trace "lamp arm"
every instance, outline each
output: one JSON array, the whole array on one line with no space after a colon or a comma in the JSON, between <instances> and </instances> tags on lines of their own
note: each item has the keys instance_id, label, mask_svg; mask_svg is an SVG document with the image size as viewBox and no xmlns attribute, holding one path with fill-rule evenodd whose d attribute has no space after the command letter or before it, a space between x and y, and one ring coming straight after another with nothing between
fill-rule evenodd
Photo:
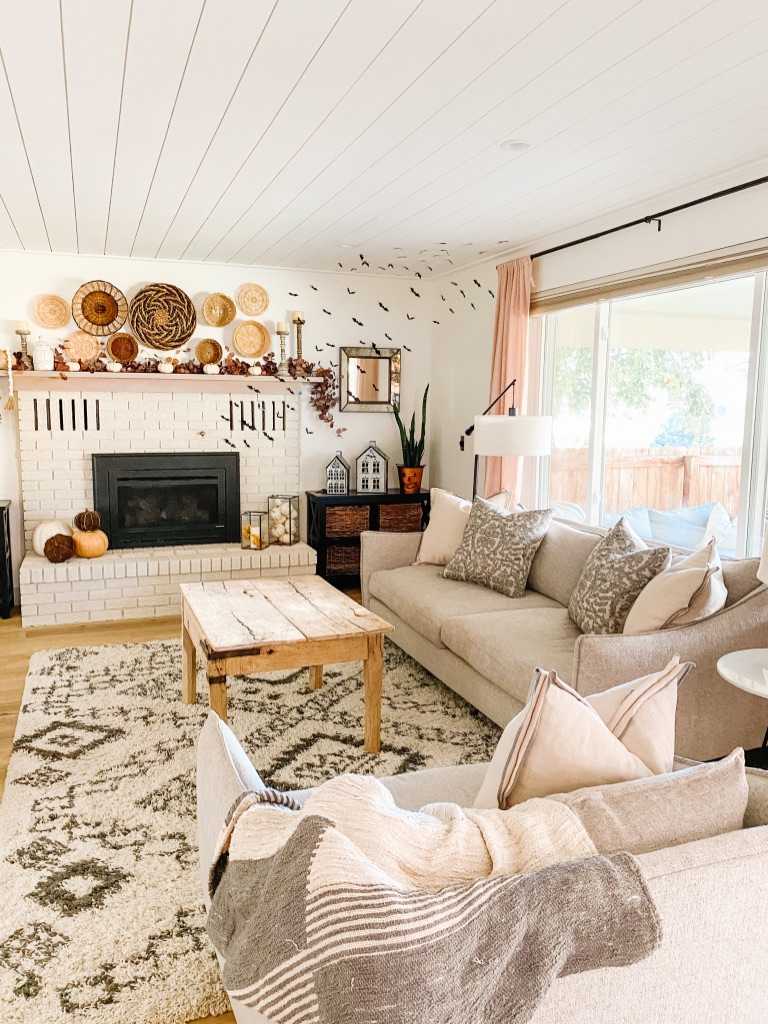
<instances>
[{"instance_id":1,"label":"lamp arm","mask_svg":"<svg viewBox=\"0 0 768 1024\"><path fill-rule=\"evenodd\" d=\"M516 379L513 379L503 390L490 404L481 415L486 415L501 399L512 387L513 390L516 384ZM474 431L474 423L472 423L464 432L460 440L460 450L464 452L464 436L471 436ZM513 412L510 409L510 414L515 415L517 411ZM514 389L513 392L513 404L512 408L514 409Z\"/></svg>"}]
</instances>

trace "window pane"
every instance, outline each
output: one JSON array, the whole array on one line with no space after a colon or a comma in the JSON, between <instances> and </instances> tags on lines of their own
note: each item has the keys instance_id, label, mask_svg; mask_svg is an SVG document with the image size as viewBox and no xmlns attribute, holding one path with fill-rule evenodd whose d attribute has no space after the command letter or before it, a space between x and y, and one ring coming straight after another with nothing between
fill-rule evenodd
<instances>
[{"instance_id":1,"label":"window pane","mask_svg":"<svg viewBox=\"0 0 768 1024\"><path fill-rule=\"evenodd\" d=\"M621 513L631 512L629 519L639 534L695 548L711 533L716 536L722 554L735 554L742 446L746 403L754 277L750 276L681 290L612 301L605 437L605 467L603 497L603 525L612 525Z\"/></svg>"},{"instance_id":2,"label":"window pane","mask_svg":"<svg viewBox=\"0 0 768 1024\"><path fill-rule=\"evenodd\" d=\"M553 447L550 463L550 506L556 509L558 516L586 522L589 442L590 438L593 353L596 307L591 305L560 312L549 317L548 329L554 346L554 364L552 405L553 421Z\"/></svg>"}]
</instances>

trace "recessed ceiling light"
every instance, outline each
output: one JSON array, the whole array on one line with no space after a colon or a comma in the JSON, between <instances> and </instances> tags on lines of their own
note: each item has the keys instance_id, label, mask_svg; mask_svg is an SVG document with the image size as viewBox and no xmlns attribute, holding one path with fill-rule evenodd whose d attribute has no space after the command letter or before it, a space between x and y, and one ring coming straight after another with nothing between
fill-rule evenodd
<instances>
[{"instance_id":1,"label":"recessed ceiling light","mask_svg":"<svg viewBox=\"0 0 768 1024\"><path fill-rule=\"evenodd\" d=\"M514 139L503 140L499 145L501 149L508 152L522 152L528 150L532 144L524 140Z\"/></svg>"}]
</instances>

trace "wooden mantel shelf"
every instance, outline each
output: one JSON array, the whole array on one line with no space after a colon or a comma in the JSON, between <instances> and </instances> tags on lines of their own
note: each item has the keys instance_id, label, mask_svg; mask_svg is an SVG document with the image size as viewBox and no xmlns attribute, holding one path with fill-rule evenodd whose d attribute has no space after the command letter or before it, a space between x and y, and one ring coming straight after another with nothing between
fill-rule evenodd
<instances>
[{"instance_id":1,"label":"wooden mantel shelf","mask_svg":"<svg viewBox=\"0 0 768 1024\"><path fill-rule=\"evenodd\" d=\"M294 379L290 377L281 378L265 375L257 376L189 374L87 372L83 371L41 371L27 370L14 372L13 377L14 390L21 391L132 391L230 393L239 393L256 390L266 394L296 393L302 386L320 382L323 378L311 377ZM4 377L8 371L0 371Z\"/></svg>"}]
</instances>

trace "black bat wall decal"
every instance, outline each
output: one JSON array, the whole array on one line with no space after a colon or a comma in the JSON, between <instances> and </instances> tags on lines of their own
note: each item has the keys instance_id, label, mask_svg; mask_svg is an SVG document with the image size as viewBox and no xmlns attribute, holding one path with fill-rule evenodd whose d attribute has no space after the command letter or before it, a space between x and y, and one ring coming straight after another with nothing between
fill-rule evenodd
<instances>
[{"instance_id":1,"label":"black bat wall decal","mask_svg":"<svg viewBox=\"0 0 768 1024\"><path fill-rule=\"evenodd\" d=\"M357 292L351 289L347 286L347 290L348 294L353 295Z\"/></svg>"},{"instance_id":2,"label":"black bat wall decal","mask_svg":"<svg viewBox=\"0 0 768 1024\"><path fill-rule=\"evenodd\" d=\"M413 295L417 297L421 297L419 292L417 292L413 286L411 286L410 290Z\"/></svg>"},{"instance_id":3,"label":"black bat wall decal","mask_svg":"<svg viewBox=\"0 0 768 1024\"><path fill-rule=\"evenodd\" d=\"M377 303L381 309L389 313L389 309L381 302Z\"/></svg>"}]
</instances>

